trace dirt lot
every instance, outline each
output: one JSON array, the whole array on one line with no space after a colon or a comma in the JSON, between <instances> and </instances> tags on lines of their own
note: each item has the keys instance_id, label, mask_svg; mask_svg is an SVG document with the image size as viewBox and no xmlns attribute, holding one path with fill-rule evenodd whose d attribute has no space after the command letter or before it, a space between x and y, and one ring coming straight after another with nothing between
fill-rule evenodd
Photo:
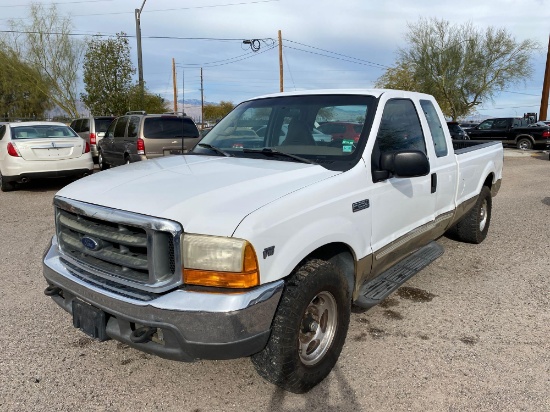
<instances>
[{"instance_id":1,"label":"dirt lot","mask_svg":"<svg viewBox=\"0 0 550 412\"><path fill-rule=\"evenodd\" d=\"M189 364L172 362L141 353L114 341L99 343L91 340L73 327L71 317L42 293L46 285L41 273L41 255L54 230L51 204L54 193L67 182L41 182L26 186L15 193L0 193L1 220L0 225L0 326L0 411L54 410L163 411L397 411L550 411L550 167L547 155L517 156L508 151L501 191L494 200L493 217L488 238L480 245L461 244L445 238L438 240L446 249L445 254L386 300L384 304L364 313L353 313L346 345L335 369L324 382L306 395L294 395L283 392L259 378L248 359L200 362Z\"/></svg>"}]
</instances>

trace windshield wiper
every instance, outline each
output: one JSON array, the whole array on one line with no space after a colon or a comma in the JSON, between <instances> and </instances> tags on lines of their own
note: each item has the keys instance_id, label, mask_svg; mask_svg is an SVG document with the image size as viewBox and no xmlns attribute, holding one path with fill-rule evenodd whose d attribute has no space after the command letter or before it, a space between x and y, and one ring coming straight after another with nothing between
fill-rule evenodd
<instances>
[{"instance_id":1,"label":"windshield wiper","mask_svg":"<svg viewBox=\"0 0 550 412\"><path fill-rule=\"evenodd\" d=\"M206 148L214 151L219 154L221 154L226 157L232 157L233 155L221 149L206 143L198 143L198 146Z\"/></svg>"},{"instance_id":2,"label":"windshield wiper","mask_svg":"<svg viewBox=\"0 0 550 412\"><path fill-rule=\"evenodd\" d=\"M269 148L257 149L250 149L244 148L243 151L245 153L258 153L263 154L267 156L280 156L290 158L298 161L303 163L312 164L316 165L317 163L313 161L296 155L283 152Z\"/></svg>"}]
</instances>

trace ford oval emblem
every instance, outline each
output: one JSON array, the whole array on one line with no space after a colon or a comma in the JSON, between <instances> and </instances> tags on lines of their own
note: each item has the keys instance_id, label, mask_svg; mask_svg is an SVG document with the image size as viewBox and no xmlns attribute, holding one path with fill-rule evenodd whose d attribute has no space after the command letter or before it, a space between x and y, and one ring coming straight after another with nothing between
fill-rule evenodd
<instances>
[{"instance_id":1,"label":"ford oval emblem","mask_svg":"<svg viewBox=\"0 0 550 412\"><path fill-rule=\"evenodd\" d=\"M99 249L99 243L94 239L90 237L86 236L85 236L81 238L81 242L86 248L94 251Z\"/></svg>"}]
</instances>

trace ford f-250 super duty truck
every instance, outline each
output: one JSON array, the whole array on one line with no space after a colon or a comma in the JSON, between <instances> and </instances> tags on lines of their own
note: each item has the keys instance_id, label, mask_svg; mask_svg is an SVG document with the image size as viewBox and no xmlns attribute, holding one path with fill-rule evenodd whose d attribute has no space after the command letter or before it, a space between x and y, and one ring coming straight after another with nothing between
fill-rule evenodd
<instances>
[{"instance_id":1,"label":"ford f-250 super duty truck","mask_svg":"<svg viewBox=\"0 0 550 412\"><path fill-rule=\"evenodd\" d=\"M100 341L113 338L146 352L173 360L222 359L250 356L259 375L285 389L298 393L309 390L327 376L338 359L346 337L352 304L368 309L379 302L443 252L434 240L451 230L457 239L478 244L485 239L490 223L492 200L500 188L504 152L500 143L453 142L461 147L455 151L445 120L435 100L429 95L393 90L332 90L274 94L243 102L209 132L190 154L149 160L97 173L64 187L54 198L56 233L43 258L43 272L48 284L45 293L72 315L73 325ZM328 122L363 124L359 138L328 138L316 128Z\"/></svg>"}]
</instances>

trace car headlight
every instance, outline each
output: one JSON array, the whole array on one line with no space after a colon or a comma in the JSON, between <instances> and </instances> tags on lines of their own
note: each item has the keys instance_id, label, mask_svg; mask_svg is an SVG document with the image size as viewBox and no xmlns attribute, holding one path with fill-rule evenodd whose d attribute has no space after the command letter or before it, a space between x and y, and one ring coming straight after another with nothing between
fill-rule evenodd
<instances>
[{"instance_id":1,"label":"car headlight","mask_svg":"<svg viewBox=\"0 0 550 412\"><path fill-rule=\"evenodd\" d=\"M182 245L183 267L183 283L193 285L210 286L232 288L248 288L259 285L259 269L255 251L252 245L246 240L232 238L190 234L184 234Z\"/></svg>"}]
</instances>

